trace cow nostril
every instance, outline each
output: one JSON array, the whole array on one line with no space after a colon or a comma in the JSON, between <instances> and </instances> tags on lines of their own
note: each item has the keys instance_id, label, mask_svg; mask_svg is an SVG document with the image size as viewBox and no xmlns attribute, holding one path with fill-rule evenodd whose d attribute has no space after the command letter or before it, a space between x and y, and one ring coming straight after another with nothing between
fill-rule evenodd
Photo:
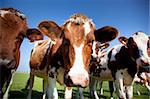
<instances>
[{"instance_id":1,"label":"cow nostril","mask_svg":"<svg viewBox=\"0 0 150 99\"><path fill-rule=\"evenodd\" d=\"M65 84L69 87L71 87L73 84L72 80L71 80L69 75L66 75L64 81Z\"/></svg>"},{"instance_id":2,"label":"cow nostril","mask_svg":"<svg viewBox=\"0 0 150 99\"><path fill-rule=\"evenodd\" d=\"M87 77L84 79L87 81L90 79Z\"/></svg>"}]
</instances>

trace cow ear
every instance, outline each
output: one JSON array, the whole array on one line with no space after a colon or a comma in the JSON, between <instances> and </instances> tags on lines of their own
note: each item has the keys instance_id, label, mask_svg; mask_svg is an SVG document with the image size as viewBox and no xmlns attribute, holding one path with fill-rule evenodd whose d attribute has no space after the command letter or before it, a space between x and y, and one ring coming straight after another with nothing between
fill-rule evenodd
<instances>
[{"instance_id":1,"label":"cow ear","mask_svg":"<svg viewBox=\"0 0 150 99\"><path fill-rule=\"evenodd\" d=\"M117 29L113 27L109 26L104 26L106 27L103 27L95 31L94 32L95 37L96 41L103 42L107 42L112 40L116 38L118 35L119 34Z\"/></svg>"},{"instance_id":2,"label":"cow ear","mask_svg":"<svg viewBox=\"0 0 150 99\"><path fill-rule=\"evenodd\" d=\"M32 28L34 29L28 29L26 34L27 38L31 41L29 42L33 42L39 40L43 40L43 35L38 29Z\"/></svg>"},{"instance_id":3,"label":"cow ear","mask_svg":"<svg viewBox=\"0 0 150 99\"><path fill-rule=\"evenodd\" d=\"M53 40L55 40L61 37L62 33L63 33L62 30L55 22L51 21L45 21L41 22L38 26L38 27L42 33L49 37Z\"/></svg>"},{"instance_id":4,"label":"cow ear","mask_svg":"<svg viewBox=\"0 0 150 99\"><path fill-rule=\"evenodd\" d=\"M124 37L119 37L118 40L124 45L126 45L128 41L128 38Z\"/></svg>"}]
</instances>

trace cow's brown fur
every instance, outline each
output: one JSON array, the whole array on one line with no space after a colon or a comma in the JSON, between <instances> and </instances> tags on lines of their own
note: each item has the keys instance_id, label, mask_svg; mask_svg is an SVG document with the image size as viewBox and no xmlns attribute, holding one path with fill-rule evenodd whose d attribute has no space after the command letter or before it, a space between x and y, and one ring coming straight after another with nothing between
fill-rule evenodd
<instances>
[{"instance_id":1,"label":"cow's brown fur","mask_svg":"<svg viewBox=\"0 0 150 99\"><path fill-rule=\"evenodd\" d=\"M12 70L16 70L19 64L20 58L20 46L24 38L25 37L29 38L32 42L33 41L40 39L43 39L43 35L36 29L28 29L28 28L25 16L20 12L15 9L11 8L4 8L0 9L0 70L1 84L0 88L1 86L0 94L2 98L6 90L9 85L12 75ZM5 83L6 87L7 88L3 88ZM26 32L30 32L29 34ZM38 32L39 34L36 33ZM34 34L34 38L33 36Z\"/></svg>"}]
</instances>

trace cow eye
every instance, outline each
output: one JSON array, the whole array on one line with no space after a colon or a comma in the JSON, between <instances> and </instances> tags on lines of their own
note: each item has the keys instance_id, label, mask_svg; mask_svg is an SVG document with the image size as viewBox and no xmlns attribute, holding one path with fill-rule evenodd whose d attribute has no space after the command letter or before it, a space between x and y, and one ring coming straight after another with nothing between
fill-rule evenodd
<instances>
[{"instance_id":1,"label":"cow eye","mask_svg":"<svg viewBox=\"0 0 150 99\"><path fill-rule=\"evenodd\" d=\"M91 47L92 46L92 42L88 42L88 44L87 45Z\"/></svg>"}]
</instances>

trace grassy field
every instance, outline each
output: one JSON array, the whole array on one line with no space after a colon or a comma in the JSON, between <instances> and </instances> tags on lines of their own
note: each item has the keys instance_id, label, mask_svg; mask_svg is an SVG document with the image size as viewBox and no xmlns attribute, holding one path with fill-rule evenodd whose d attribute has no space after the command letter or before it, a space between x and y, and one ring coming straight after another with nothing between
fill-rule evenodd
<instances>
[{"instance_id":1,"label":"grassy field","mask_svg":"<svg viewBox=\"0 0 150 99\"><path fill-rule=\"evenodd\" d=\"M28 79L29 75L30 74L24 73L16 73L14 77L14 80L9 93L9 99L26 99L28 92L29 91L24 89L24 88ZM32 92L32 96L33 98L31 99L41 99L42 97L42 79L41 79L37 77L35 78L34 87ZM140 86L140 90L141 94L140 96L136 95L135 90L134 91L134 99L150 99L150 96L148 96L148 92L146 88L142 86ZM104 90L104 94L101 99L109 99L109 95L110 97L109 93L108 82L104 82L103 86ZM63 99L64 97L64 87L59 85L58 83L57 86L57 87L59 95L59 99ZM89 99L89 90L87 87L84 92L85 99ZM76 90L76 88L73 88L73 97L74 97L73 99L75 98ZM135 85L134 86L135 88ZM115 97L115 94L114 95Z\"/></svg>"}]
</instances>

